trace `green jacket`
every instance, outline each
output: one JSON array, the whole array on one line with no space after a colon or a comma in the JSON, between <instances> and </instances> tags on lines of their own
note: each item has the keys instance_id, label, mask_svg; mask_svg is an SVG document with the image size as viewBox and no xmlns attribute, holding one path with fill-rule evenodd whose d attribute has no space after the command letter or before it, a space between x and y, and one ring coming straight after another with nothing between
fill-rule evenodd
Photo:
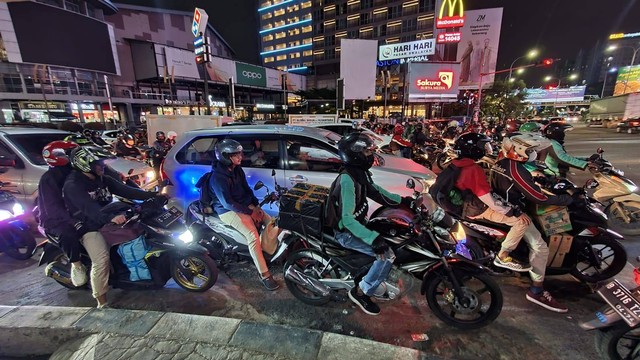
<instances>
[{"instance_id":1,"label":"green jacket","mask_svg":"<svg viewBox=\"0 0 640 360\"><path fill-rule=\"evenodd\" d=\"M559 173L558 165L562 164L583 170L587 167L588 164L587 161L572 156L567 153L564 148L562 144L555 140L550 140L552 145L549 149L547 155L545 159L545 163L550 170L557 174Z\"/></svg>"}]
</instances>

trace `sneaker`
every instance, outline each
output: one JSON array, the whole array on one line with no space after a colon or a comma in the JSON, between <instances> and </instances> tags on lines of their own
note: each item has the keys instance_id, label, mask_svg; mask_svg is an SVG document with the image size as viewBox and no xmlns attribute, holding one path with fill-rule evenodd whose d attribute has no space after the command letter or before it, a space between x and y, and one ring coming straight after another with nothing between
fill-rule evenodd
<instances>
[{"instance_id":1,"label":"sneaker","mask_svg":"<svg viewBox=\"0 0 640 360\"><path fill-rule=\"evenodd\" d=\"M267 278L261 279L262 284L264 285L267 290L271 291L275 290L279 288L279 284L274 280L273 276L268 276Z\"/></svg>"},{"instance_id":2,"label":"sneaker","mask_svg":"<svg viewBox=\"0 0 640 360\"><path fill-rule=\"evenodd\" d=\"M109 303L107 302L108 303L99 304L97 305L97 309L110 309L111 307Z\"/></svg>"},{"instance_id":3,"label":"sneaker","mask_svg":"<svg viewBox=\"0 0 640 360\"><path fill-rule=\"evenodd\" d=\"M529 265L523 265L522 263L515 261L512 257L508 256L504 259L500 259L499 256L495 256L493 264L496 266L508 269L513 271L520 272L528 272L533 268Z\"/></svg>"},{"instance_id":4,"label":"sneaker","mask_svg":"<svg viewBox=\"0 0 640 360\"><path fill-rule=\"evenodd\" d=\"M88 280L87 276L87 272L85 266L81 264L77 266L73 264L71 266L71 280L72 284L76 287L78 287L82 286L86 284Z\"/></svg>"},{"instance_id":5,"label":"sneaker","mask_svg":"<svg viewBox=\"0 0 640 360\"><path fill-rule=\"evenodd\" d=\"M373 302L370 297L364 294L360 295L357 293L358 287L353 287L348 294L350 299L363 310L366 314L373 315L377 315L380 313L380 309L378 305Z\"/></svg>"},{"instance_id":6,"label":"sneaker","mask_svg":"<svg viewBox=\"0 0 640 360\"><path fill-rule=\"evenodd\" d=\"M526 294L526 299L549 310L560 313L566 313L568 310L568 308L558 303L551 295L548 291L544 291L537 295L530 291L529 289Z\"/></svg>"}]
</instances>

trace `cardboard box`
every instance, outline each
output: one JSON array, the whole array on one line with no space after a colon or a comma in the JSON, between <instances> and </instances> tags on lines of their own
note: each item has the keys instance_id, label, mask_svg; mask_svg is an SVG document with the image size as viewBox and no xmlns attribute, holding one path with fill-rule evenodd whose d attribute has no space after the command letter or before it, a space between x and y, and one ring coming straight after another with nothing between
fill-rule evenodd
<instances>
[{"instance_id":1,"label":"cardboard box","mask_svg":"<svg viewBox=\"0 0 640 360\"><path fill-rule=\"evenodd\" d=\"M567 232L572 230L569 214L566 207L554 206L538 206L536 213L536 217L546 236L550 236L558 233Z\"/></svg>"},{"instance_id":2,"label":"cardboard box","mask_svg":"<svg viewBox=\"0 0 640 360\"><path fill-rule=\"evenodd\" d=\"M547 265L549 267L562 267L564 259L566 255L570 251L573 239L573 236L565 233L555 234L549 237L549 255Z\"/></svg>"}]
</instances>

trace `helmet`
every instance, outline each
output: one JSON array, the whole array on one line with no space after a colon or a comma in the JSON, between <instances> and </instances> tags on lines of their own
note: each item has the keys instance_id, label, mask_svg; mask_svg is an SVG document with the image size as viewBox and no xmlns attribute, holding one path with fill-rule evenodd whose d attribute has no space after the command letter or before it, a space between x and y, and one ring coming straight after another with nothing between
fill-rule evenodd
<instances>
[{"instance_id":1,"label":"helmet","mask_svg":"<svg viewBox=\"0 0 640 360\"><path fill-rule=\"evenodd\" d=\"M536 122L528 122L520 126L519 131L520 132L522 133L539 132L541 128L540 124Z\"/></svg>"},{"instance_id":2,"label":"helmet","mask_svg":"<svg viewBox=\"0 0 640 360\"><path fill-rule=\"evenodd\" d=\"M165 135L163 131L157 131L156 134L156 139L160 141L164 141L165 139Z\"/></svg>"},{"instance_id":3,"label":"helmet","mask_svg":"<svg viewBox=\"0 0 640 360\"><path fill-rule=\"evenodd\" d=\"M367 171L372 166L375 159L373 153L376 147L374 139L369 134L358 132L353 132L343 137L338 143L339 154L345 165L359 167ZM367 155L366 151L370 151Z\"/></svg>"},{"instance_id":4,"label":"helmet","mask_svg":"<svg viewBox=\"0 0 640 360\"><path fill-rule=\"evenodd\" d=\"M462 134L455 142L454 148L458 153L460 158L470 158L474 160L479 160L488 152L492 152L491 146L490 144L491 140L487 135L471 132Z\"/></svg>"},{"instance_id":5,"label":"helmet","mask_svg":"<svg viewBox=\"0 0 640 360\"><path fill-rule=\"evenodd\" d=\"M415 124L414 129L416 131L421 132L423 129L423 124L420 122L419 122Z\"/></svg>"},{"instance_id":6,"label":"helmet","mask_svg":"<svg viewBox=\"0 0 640 360\"><path fill-rule=\"evenodd\" d=\"M393 132L394 135L402 135L404 131L404 126L400 124L396 124L394 127Z\"/></svg>"},{"instance_id":7,"label":"helmet","mask_svg":"<svg viewBox=\"0 0 640 360\"><path fill-rule=\"evenodd\" d=\"M58 141L60 140L51 142L44 147L42 151L42 156L49 166L55 167L58 166L66 166L70 162L69 158L69 154L72 150L80 145L70 141Z\"/></svg>"},{"instance_id":8,"label":"helmet","mask_svg":"<svg viewBox=\"0 0 640 360\"><path fill-rule=\"evenodd\" d=\"M134 146L135 145L135 141L134 137L130 134L126 134L123 138L123 143L124 141L125 146L130 148Z\"/></svg>"},{"instance_id":9,"label":"helmet","mask_svg":"<svg viewBox=\"0 0 640 360\"><path fill-rule=\"evenodd\" d=\"M543 129L543 133L547 138L555 140L561 143L564 142L565 135L565 131L573 129L572 125L556 122L552 122Z\"/></svg>"},{"instance_id":10,"label":"helmet","mask_svg":"<svg viewBox=\"0 0 640 360\"><path fill-rule=\"evenodd\" d=\"M167 137L170 139L175 139L177 137L177 133L174 131L170 131L167 133Z\"/></svg>"},{"instance_id":11,"label":"helmet","mask_svg":"<svg viewBox=\"0 0 640 360\"><path fill-rule=\"evenodd\" d=\"M536 149L539 145L532 136L524 135L515 135L510 137L505 137L502 142L501 149L505 157L520 162L534 161L537 157L537 153Z\"/></svg>"},{"instance_id":12,"label":"helmet","mask_svg":"<svg viewBox=\"0 0 640 360\"><path fill-rule=\"evenodd\" d=\"M64 138L64 141L73 142L80 146L90 145L92 144L90 140L85 137L85 136L77 134L73 134Z\"/></svg>"},{"instance_id":13,"label":"helmet","mask_svg":"<svg viewBox=\"0 0 640 360\"><path fill-rule=\"evenodd\" d=\"M449 122L448 121L447 127L458 127L459 125L458 121L454 120L453 120Z\"/></svg>"},{"instance_id":14,"label":"helmet","mask_svg":"<svg viewBox=\"0 0 640 360\"><path fill-rule=\"evenodd\" d=\"M70 157L71 165L76 169L80 171L85 173L89 173L93 171L93 165L98 161L113 158L113 156L108 152L100 148L92 146L81 146L74 148L71 152Z\"/></svg>"},{"instance_id":15,"label":"helmet","mask_svg":"<svg viewBox=\"0 0 640 360\"><path fill-rule=\"evenodd\" d=\"M91 137L93 133L93 130L89 129L84 129L82 132L83 135L88 138L89 137Z\"/></svg>"},{"instance_id":16,"label":"helmet","mask_svg":"<svg viewBox=\"0 0 640 360\"><path fill-rule=\"evenodd\" d=\"M214 149L215 153L216 159L224 165L228 166L232 164L229 158L232 154L238 153L244 151L240 143L232 139L224 139L216 144Z\"/></svg>"}]
</instances>

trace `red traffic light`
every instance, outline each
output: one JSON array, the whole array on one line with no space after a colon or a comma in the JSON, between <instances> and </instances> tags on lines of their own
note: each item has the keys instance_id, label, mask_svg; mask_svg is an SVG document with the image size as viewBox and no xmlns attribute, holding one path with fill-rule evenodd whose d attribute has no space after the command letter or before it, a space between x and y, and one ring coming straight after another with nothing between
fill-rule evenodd
<instances>
[{"instance_id":1,"label":"red traffic light","mask_svg":"<svg viewBox=\"0 0 640 360\"><path fill-rule=\"evenodd\" d=\"M553 65L554 60L550 58L546 59L545 58L542 62L542 65L547 66L551 65L552 63Z\"/></svg>"}]
</instances>

